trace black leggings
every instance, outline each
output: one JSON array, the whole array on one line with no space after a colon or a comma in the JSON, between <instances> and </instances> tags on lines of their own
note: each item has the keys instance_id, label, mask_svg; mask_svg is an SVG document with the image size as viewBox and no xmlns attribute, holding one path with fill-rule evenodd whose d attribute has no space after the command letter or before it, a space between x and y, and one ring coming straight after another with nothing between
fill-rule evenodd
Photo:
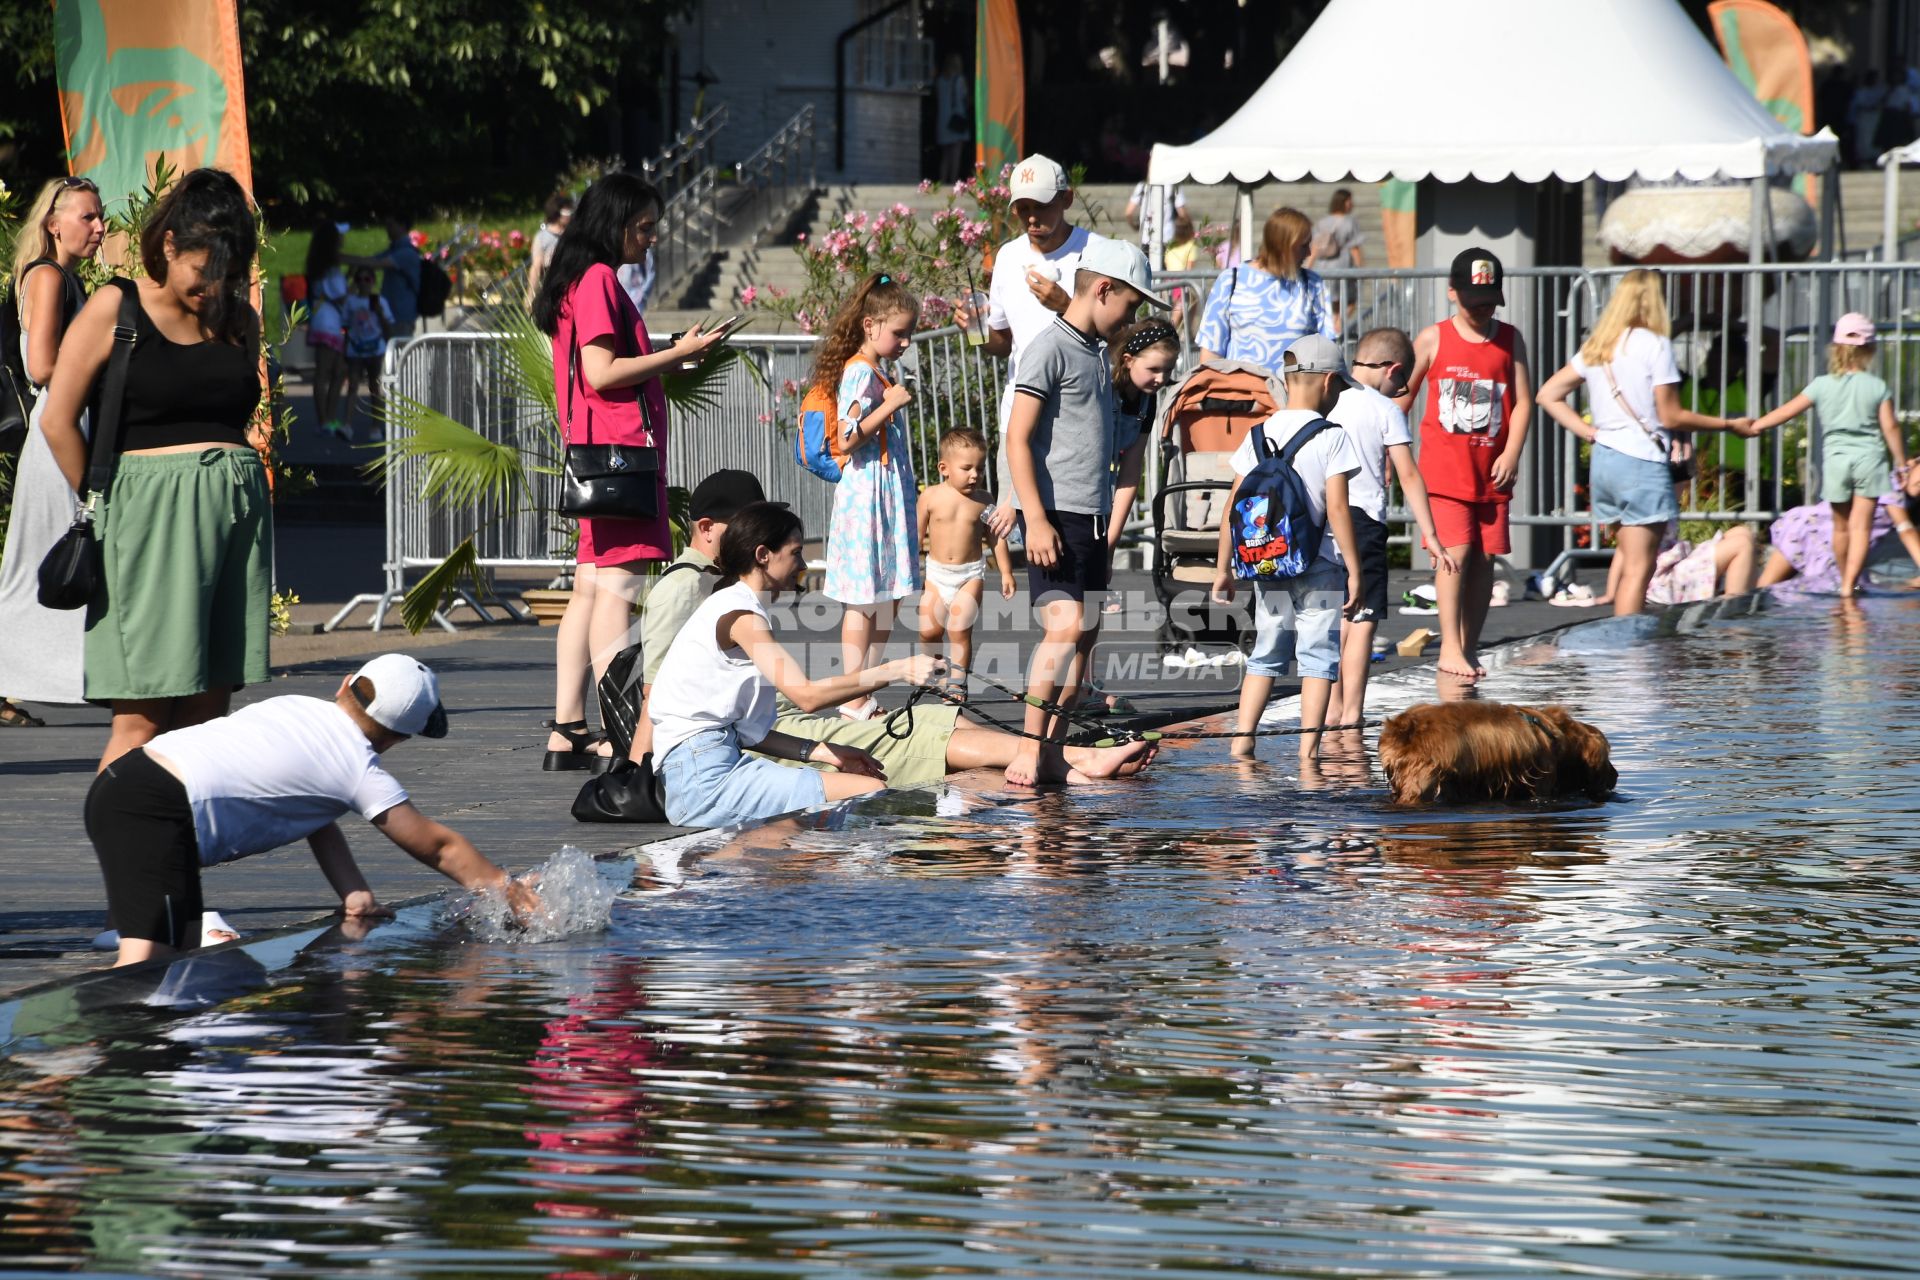
<instances>
[{"instance_id":1,"label":"black leggings","mask_svg":"<svg viewBox=\"0 0 1920 1280\"><path fill-rule=\"evenodd\" d=\"M197 838L189 800L183 783L149 757L141 748L121 756L95 779L85 805L85 829L94 846L104 876L110 913L123 938L150 941L184 951L198 946L203 908Z\"/></svg>"}]
</instances>

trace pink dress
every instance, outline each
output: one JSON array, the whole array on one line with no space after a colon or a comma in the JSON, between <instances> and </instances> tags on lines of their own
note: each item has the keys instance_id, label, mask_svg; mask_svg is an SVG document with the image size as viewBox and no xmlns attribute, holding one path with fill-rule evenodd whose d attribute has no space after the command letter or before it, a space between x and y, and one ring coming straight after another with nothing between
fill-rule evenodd
<instances>
[{"instance_id":1,"label":"pink dress","mask_svg":"<svg viewBox=\"0 0 1920 1280\"><path fill-rule=\"evenodd\" d=\"M569 386L574 343L584 346L599 338L611 338L618 359L653 353L642 316L608 265L595 264L575 283L561 307L553 347L556 399L567 444L593 443L655 446L661 453L657 518L647 520L598 517L581 518L577 563L611 566L673 557L666 484L667 406L660 378L640 384L598 392L576 377ZM646 417L642 413L641 396L646 397ZM647 431L648 418L658 430Z\"/></svg>"}]
</instances>

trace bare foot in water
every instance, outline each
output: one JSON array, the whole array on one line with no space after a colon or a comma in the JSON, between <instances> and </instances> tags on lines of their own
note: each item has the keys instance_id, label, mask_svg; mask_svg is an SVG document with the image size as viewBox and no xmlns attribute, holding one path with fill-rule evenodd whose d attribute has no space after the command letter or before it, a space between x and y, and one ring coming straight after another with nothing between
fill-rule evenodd
<instances>
[{"instance_id":1,"label":"bare foot in water","mask_svg":"<svg viewBox=\"0 0 1920 1280\"><path fill-rule=\"evenodd\" d=\"M1145 741L1133 741L1108 748L1070 747L1064 750L1064 763L1066 767L1061 779L1070 783L1082 783L1117 777L1131 777L1142 771L1153 759L1155 752L1153 744Z\"/></svg>"},{"instance_id":2,"label":"bare foot in water","mask_svg":"<svg viewBox=\"0 0 1920 1280\"><path fill-rule=\"evenodd\" d=\"M1481 672L1476 668L1475 664L1459 651L1443 647L1437 663L1437 669L1441 674L1468 680L1477 679Z\"/></svg>"},{"instance_id":3,"label":"bare foot in water","mask_svg":"<svg viewBox=\"0 0 1920 1280\"><path fill-rule=\"evenodd\" d=\"M1039 770L1039 752L1035 744L1025 744L1006 767L1003 775L1008 785L1028 787L1035 785L1038 780Z\"/></svg>"}]
</instances>

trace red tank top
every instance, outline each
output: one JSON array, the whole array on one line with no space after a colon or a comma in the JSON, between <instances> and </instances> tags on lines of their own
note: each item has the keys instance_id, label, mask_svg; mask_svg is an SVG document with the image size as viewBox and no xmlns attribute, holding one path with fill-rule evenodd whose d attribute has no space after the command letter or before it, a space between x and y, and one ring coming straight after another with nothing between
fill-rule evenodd
<instances>
[{"instance_id":1,"label":"red tank top","mask_svg":"<svg viewBox=\"0 0 1920 1280\"><path fill-rule=\"evenodd\" d=\"M1515 399L1514 328L1498 320L1488 342L1473 342L1461 337L1451 317L1437 325L1438 347L1426 376L1426 396L1421 428L1419 470L1430 492L1463 501L1510 501L1511 493L1494 488L1490 478L1492 463L1506 447Z\"/></svg>"}]
</instances>

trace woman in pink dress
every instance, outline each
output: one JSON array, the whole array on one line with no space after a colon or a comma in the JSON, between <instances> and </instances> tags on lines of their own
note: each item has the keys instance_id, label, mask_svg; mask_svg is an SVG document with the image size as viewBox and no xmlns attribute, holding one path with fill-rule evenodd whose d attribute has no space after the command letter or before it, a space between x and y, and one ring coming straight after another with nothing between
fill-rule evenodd
<instances>
[{"instance_id":1,"label":"woman in pink dress","mask_svg":"<svg viewBox=\"0 0 1920 1280\"><path fill-rule=\"evenodd\" d=\"M632 640L634 606L648 564L673 558L666 486L667 408L660 375L681 363L703 357L721 336L692 330L671 348L656 353L649 341L644 319L615 276L619 266L643 261L656 239L663 205L655 188L636 176L616 172L589 186L555 249L531 308L536 326L552 336L556 400L565 442L649 446L660 451L656 516L646 519L591 517L581 518L573 593L558 630L556 700L543 767L548 770L602 768L610 761L610 745L587 734L585 711L589 682L603 673L608 661Z\"/></svg>"}]
</instances>

